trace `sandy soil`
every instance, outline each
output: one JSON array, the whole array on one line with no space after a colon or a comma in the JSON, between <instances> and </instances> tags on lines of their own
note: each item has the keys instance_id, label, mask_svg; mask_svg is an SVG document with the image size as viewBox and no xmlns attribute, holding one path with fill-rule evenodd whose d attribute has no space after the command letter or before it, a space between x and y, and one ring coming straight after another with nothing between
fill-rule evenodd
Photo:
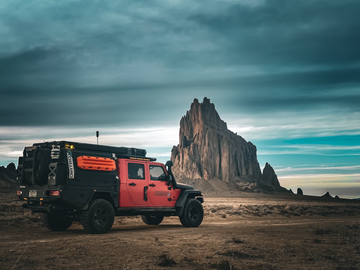
<instances>
[{"instance_id":1,"label":"sandy soil","mask_svg":"<svg viewBox=\"0 0 360 270\"><path fill-rule=\"evenodd\" d=\"M74 223L66 232L51 232L42 226L37 215L31 216L29 212L19 208L20 202L11 202L14 198L10 195L0 194L0 269L170 269L353 269L360 269L360 203L354 201L336 200L324 200L302 196L280 196L243 193L235 195L231 198L215 197L205 197L205 220L199 228L188 228L182 227L177 217L166 218L160 226L149 226L144 224L139 217L117 218L112 230L106 235L90 235L85 233L79 223Z\"/></svg>"}]
</instances>

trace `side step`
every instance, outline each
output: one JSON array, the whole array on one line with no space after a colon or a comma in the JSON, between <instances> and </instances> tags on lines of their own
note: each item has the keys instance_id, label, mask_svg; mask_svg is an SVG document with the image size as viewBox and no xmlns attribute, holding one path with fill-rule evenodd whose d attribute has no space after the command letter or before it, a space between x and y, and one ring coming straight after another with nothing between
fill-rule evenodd
<instances>
[{"instance_id":1,"label":"side step","mask_svg":"<svg viewBox=\"0 0 360 270\"><path fill-rule=\"evenodd\" d=\"M174 208L117 208L116 211L116 216L122 216L141 215L157 215L172 216L176 214L176 209Z\"/></svg>"}]
</instances>

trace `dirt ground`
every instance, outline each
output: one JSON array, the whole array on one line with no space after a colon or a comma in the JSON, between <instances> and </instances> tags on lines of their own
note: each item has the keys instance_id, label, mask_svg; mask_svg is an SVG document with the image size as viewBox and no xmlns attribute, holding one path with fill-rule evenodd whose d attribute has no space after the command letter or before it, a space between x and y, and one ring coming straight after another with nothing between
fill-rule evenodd
<instances>
[{"instance_id":1,"label":"dirt ground","mask_svg":"<svg viewBox=\"0 0 360 270\"><path fill-rule=\"evenodd\" d=\"M360 269L360 202L330 199L312 199L305 196L281 196L243 193L234 195L230 198L216 197L206 197L204 205L205 217L201 226L197 228L188 228L182 227L177 217L166 218L159 226L149 226L144 224L139 217L117 217L114 226L109 233L101 235L90 235L85 233L79 223L74 223L66 232L51 232L42 226L38 215L31 216L29 212L20 208L21 202L13 202L14 196L0 193L0 269L184 269Z\"/></svg>"}]
</instances>

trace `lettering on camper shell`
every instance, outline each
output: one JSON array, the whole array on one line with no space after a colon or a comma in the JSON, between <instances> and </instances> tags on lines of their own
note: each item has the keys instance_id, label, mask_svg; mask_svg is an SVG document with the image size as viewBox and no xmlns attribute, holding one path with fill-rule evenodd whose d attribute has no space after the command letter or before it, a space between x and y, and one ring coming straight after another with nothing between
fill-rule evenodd
<instances>
[{"instance_id":1,"label":"lettering on camper shell","mask_svg":"<svg viewBox=\"0 0 360 270\"><path fill-rule=\"evenodd\" d=\"M68 169L69 167L69 179L74 179L74 165L72 155L73 154L69 151L67 151Z\"/></svg>"}]
</instances>

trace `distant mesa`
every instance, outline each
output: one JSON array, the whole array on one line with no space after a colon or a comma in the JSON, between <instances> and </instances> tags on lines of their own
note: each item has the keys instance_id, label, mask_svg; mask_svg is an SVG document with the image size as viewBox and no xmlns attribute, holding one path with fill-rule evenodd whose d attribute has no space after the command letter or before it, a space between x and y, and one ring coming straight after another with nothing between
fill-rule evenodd
<instances>
[{"instance_id":1,"label":"distant mesa","mask_svg":"<svg viewBox=\"0 0 360 270\"><path fill-rule=\"evenodd\" d=\"M303 192L301 188L298 188L297 191L297 195L303 195Z\"/></svg>"},{"instance_id":2,"label":"distant mesa","mask_svg":"<svg viewBox=\"0 0 360 270\"><path fill-rule=\"evenodd\" d=\"M247 191L267 192L280 191L287 191L285 188L281 187L276 174L270 165L267 162L262 173L257 158L257 149L255 145L229 130L226 123L222 120L215 109L215 106L206 96L201 104L196 98L191 105L189 111L180 119L179 141L178 145L173 147L171 153L171 159L174 164L173 169L174 173L182 179L194 180L199 179L205 180L218 179L237 189Z\"/></svg>"},{"instance_id":3,"label":"distant mesa","mask_svg":"<svg viewBox=\"0 0 360 270\"><path fill-rule=\"evenodd\" d=\"M322 196L320 197L327 198L334 198L329 194L331 193L327 192Z\"/></svg>"},{"instance_id":4,"label":"distant mesa","mask_svg":"<svg viewBox=\"0 0 360 270\"><path fill-rule=\"evenodd\" d=\"M339 199L341 198L337 195L335 195L335 199Z\"/></svg>"}]
</instances>

